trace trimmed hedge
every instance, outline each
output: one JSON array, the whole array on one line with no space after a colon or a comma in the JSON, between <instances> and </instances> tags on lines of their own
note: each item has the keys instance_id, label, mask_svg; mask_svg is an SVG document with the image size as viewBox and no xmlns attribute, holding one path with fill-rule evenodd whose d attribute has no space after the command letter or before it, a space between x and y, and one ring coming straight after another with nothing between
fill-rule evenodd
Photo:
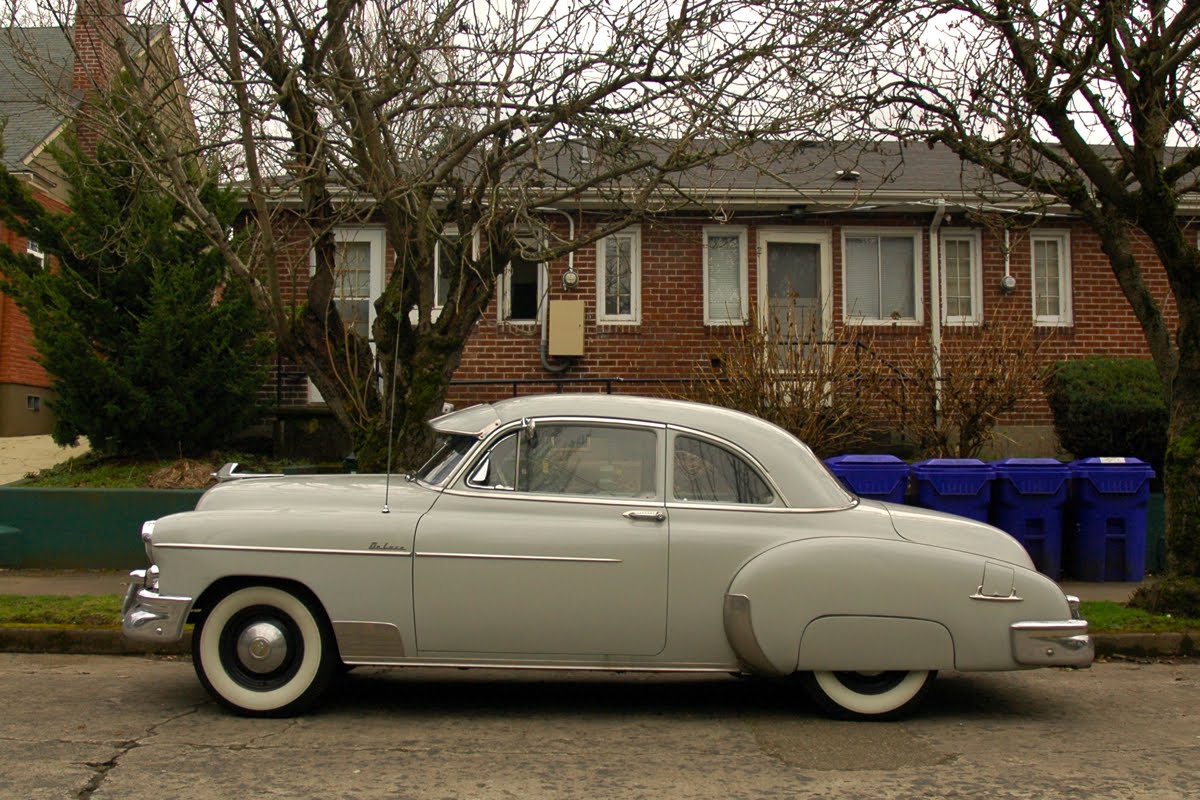
<instances>
[{"instance_id":1,"label":"trimmed hedge","mask_svg":"<svg viewBox=\"0 0 1200 800\"><path fill-rule=\"evenodd\" d=\"M1150 463L1161 476L1166 445L1169 416L1157 371L1151 361L1138 359L1090 358L1058 363L1048 378L1046 387L1057 436L1062 447L1079 458L1098 456L1133 456Z\"/></svg>"}]
</instances>

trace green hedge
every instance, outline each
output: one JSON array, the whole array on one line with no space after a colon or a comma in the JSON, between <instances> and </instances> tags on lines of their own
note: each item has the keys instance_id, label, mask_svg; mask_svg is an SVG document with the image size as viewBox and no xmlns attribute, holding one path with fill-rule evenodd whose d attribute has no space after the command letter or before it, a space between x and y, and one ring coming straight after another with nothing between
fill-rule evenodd
<instances>
[{"instance_id":1,"label":"green hedge","mask_svg":"<svg viewBox=\"0 0 1200 800\"><path fill-rule=\"evenodd\" d=\"M1167 442L1168 413L1159 376L1152 362L1139 359L1091 358L1058 363L1047 380L1047 393L1054 420L1055 431L1062 447L1079 458L1098 456L1134 456L1151 464L1160 476Z\"/></svg>"}]
</instances>

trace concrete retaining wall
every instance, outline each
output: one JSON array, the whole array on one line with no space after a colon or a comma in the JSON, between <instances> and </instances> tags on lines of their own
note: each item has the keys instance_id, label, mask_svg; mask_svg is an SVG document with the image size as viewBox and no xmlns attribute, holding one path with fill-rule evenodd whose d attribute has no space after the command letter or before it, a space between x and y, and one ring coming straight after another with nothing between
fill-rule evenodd
<instances>
[{"instance_id":1,"label":"concrete retaining wall","mask_svg":"<svg viewBox=\"0 0 1200 800\"><path fill-rule=\"evenodd\" d=\"M141 524L147 520L194 508L203 490L101 489L57 489L0 487L0 568L97 569L131 569L146 565L140 535Z\"/></svg>"}]
</instances>

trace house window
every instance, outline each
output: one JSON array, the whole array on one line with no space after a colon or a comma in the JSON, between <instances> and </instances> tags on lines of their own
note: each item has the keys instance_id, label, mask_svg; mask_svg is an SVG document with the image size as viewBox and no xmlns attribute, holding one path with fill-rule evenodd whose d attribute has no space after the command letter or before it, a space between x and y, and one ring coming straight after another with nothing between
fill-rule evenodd
<instances>
[{"instance_id":1,"label":"house window","mask_svg":"<svg viewBox=\"0 0 1200 800\"><path fill-rule=\"evenodd\" d=\"M919 273L916 267L920 242L920 232L911 230L868 231L848 230L843 235L844 283L843 313L847 319L862 323L919 323L923 320L920 299Z\"/></svg>"},{"instance_id":2,"label":"house window","mask_svg":"<svg viewBox=\"0 0 1200 800\"><path fill-rule=\"evenodd\" d=\"M27 241L27 254L38 262L39 266L44 269L46 264L46 258L44 252L37 241L31 239Z\"/></svg>"},{"instance_id":3,"label":"house window","mask_svg":"<svg viewBox=\"0 0 1200 800\"><path fill-rule=\"evenodd\" d=\"M640 323L640 229L630 228L606 237L597 243L597 321L601 323Z\"/></svg>"},{"instance_id":4,"label":"house window","mask_svg":"<svg viewBox=\"0 0 1200 800\"><path fill-rule=\"evenodd\" d=\"M27 395L27 410L36 413L40 412L42 407L42 397L37 395Z\"/></svg>"},{"instance_id":5,"label":"house window","mask_svg":"<svg viewBox=\"0 0 1200 800\"><path fill-rule=\"evenodd\" d=\"M382 229L362 228L346 228L334 230L334 294L333 301L346 328L368 340L372 348L371 330L375 315L374 300L382 294L385 236ZM309 381L308 392L310 402L325 402L318 391ZM316 253L310 253L310 269L313 275L316 269Z\"/></svg>"},{"instance_id":6,"label":"house window","mask_svg":"<svg viewBox=\"0 0 1200 800\"><path fill-rule=\"evenodd\" d=\"M532 323L538 320L541 301L544 292L545 270L543 264L517 256L513 258L505 270L501 287L502 302L500 308L502 321L518 323Z\"/></svg>"},{"instance_id":7,"label":"house window","mask_svg":"<svg viewBox=\"0 0 1200 800\"><path fill-rule=\"evenodd\" d=\"M943 320L950 325L980 324L982 317L981 285L982 281L979 231L945 229L941 235L943 311Z\"/></svg>"},{"instance_id":8,"label":"house window","mask_svg":"<svg viewBox=\"0 0 1200 800\"><path fill-rule=\"evenodd\" d=\"M460 255L457 250L462 247L465 243L458 233L457 228L452 227L445 230L444 238L437 243L434 255L432 307L435 311L433 319L437 318L437 311L444 307L449 293L451 272L455 269Z\"/></svg>"},{"instance_id":9,"label":"house window","mask_svg":"<svg viewBox=\"0 0 1200 800\"><path fill-rule=\"evenodd\" d=\"M741 325L748 316L747 236L745 228L722 226L704 227L704 254L703 258L705 325Z\"/></svg>"},{"instance_id":10,"label":"house window","mask_svg":"<svg viewBox=\"0 0 1200 800\"><path fill-rule=\"evenodd\" d=\"M1069 238L1067 232L1037 232L1031 234L1032 282L1033 313L1035 325L1052 326L1065 326L1071 324L1071 293L1069 263Z\"/></svg>"}]
</instances>

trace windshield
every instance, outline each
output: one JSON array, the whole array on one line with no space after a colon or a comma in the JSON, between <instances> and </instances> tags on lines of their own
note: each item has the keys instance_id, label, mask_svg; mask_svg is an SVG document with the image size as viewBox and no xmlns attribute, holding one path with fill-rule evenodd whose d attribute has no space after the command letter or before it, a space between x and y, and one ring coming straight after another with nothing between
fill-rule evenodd
<instances>
[{"instance_id":1,"label":"windshield","mask_svg":"<svg viewBox=\"0 0 1200 800\"><path fill-rule=\"evenodd\" d=\"M440 436L433 456L417 472L415 477L423 482L437 486L442 486L448 479L456 467L478 440L472 436L453 434Z\"/></svg>"}]
</instances>

